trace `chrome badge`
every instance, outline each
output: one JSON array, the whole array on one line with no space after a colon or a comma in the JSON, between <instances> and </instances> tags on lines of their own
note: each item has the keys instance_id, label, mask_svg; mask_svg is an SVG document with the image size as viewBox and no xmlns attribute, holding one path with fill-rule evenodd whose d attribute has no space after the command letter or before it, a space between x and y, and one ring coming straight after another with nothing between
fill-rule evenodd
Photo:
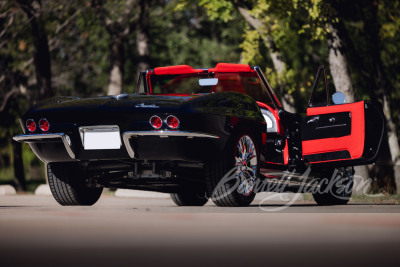
<instances>
[{"instance_id":1,"label":"chrome badge","mask_svg":"<svg viewBox=\"0 0 400 267\"><path fill-rule=\"evenodd\" d=\"M154 104L148 105L147 105L143 103L135 105L135 108L158 108L160 107Z\"/></svg>"}]
</instances>

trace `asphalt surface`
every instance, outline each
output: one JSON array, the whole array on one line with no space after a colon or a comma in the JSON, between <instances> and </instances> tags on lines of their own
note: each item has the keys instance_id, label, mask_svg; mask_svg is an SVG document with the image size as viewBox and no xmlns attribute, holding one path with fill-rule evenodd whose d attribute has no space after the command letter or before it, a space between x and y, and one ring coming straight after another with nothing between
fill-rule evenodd
<instances>
[{"instance_id":1,"label":"asphalt surface","mask_svg":"<svg viewBox=\"0 0 400 267\"><path fill-rule=\"evenodd\" d=\"M210 202L204 207L176 207L170 199L121 198L105 195L93 207L61 207L49 196L17 195L15 196L0 196L0 266L267 266L399 266L400 238L400 205L351 204L346 206L318 207L312 202L298 201L289 207L282 207L286 202L264 202L260 205L260 198L252 207L240 208L224 208L216 207Z\"/></svg>"}]
</instances>

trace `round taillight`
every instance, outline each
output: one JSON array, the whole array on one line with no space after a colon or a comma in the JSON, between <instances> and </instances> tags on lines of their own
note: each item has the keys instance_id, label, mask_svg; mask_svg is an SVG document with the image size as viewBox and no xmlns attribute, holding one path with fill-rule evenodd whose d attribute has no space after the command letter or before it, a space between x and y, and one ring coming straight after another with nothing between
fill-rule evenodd
<instances>
[{"instance_id":1,"label":"round taillight","mask_svg":"<svg viewBox=\"0 0 400 267\"><path fill-rule=\"evenodd\" d=\"M29 132L34 132L36 129L36 124L33 119L28 119L26 122L26 128L27 128Z\"/></svg>"},{"instance_id":2,"label":"round taillight","mask_svg":"<svg viewBox=\"0 0 400 267\"><path fill-rule=\"evenodd\" d=\"M49 129L50 125L48 121L46 120L48 119L40 119L39 122L39 127L42 131L47 132Z\"/></svg>"},{"instance_id":3,"label":"round taillight","mask_svg":"<svg viewBox=\"0 0 400 267\"><path fill-rule=\"evenodd\" d=\"M153 116L151 117L149 123L150 121L151 126L156 129L160 129L162 126L162 119L158 116L154 115L156 116Z\"/></svg>"},{"instance_id":4,"label":"round taillight","mask_svg":"<svg viewBox=\"0 0 400 267\"><path fill-rule=\"evenodd\" d=\"M167 124L169 128L173 129L177 129L179 127L180 123L179 119L176 117L172 115L171 115L169 116L168 116L166 120L166 124Z\"/></svg>"}]
</instances>

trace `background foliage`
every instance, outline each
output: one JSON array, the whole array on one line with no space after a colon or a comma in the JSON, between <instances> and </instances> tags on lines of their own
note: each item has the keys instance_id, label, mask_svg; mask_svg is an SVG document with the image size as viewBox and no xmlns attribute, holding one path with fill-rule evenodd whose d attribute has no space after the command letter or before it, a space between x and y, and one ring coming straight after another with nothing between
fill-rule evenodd
<instances>
[{"instance_id":1,"label":"background foliage","mask_svg":"<svg viewBox=\"0 0 400 267\"><path fill-rule=\"evenodd\" d=\"M140 64L153 68L159 66L186 64L196 68L211 67L220 62L242 63L261 66L276 91L298 112L304 113L314 76L319 65L329 66L329 43L332 37L332 27L338 31L342 46L339 52L347 57L347 68L354 88L355 100L370 99L380 99L380 88L386 93L389 113L397 138L399 134L400 94L400 2L388 0L284 0L280 1L262 0L227 1L223 0L154 0L150 1L132 0L93 1L85 0L17 0L7 0L0 3L0 183L13 183L23 191L27 186L14 178L19 148L11 141L12 136L21 132L18 117L32 105L49 95L70 95L88 97L107 94L112 67L119 64L122 78L121 92L133 93L136 88L136 79ZM386 153L380 170L370 168L369 173L375 180L374 191L395 192L395 172L393 168L399 155L390 157L390 145L386 143ZM47 94L41 93L40 76L36 59L39 39L35 26L47 39L51 68L51 87ZM43 169L39 160L33 155L28 146L21 147L24 175L29 184L43 181ZM336 89L330 75L328 76L331 89ZM118 40L119 50L113 50ZM120 55L120 63L114 59ZM33 16L29 16L29 10L33 12ZM146 50L139 50L144 45Z\"/></svg>"}]
</instances>

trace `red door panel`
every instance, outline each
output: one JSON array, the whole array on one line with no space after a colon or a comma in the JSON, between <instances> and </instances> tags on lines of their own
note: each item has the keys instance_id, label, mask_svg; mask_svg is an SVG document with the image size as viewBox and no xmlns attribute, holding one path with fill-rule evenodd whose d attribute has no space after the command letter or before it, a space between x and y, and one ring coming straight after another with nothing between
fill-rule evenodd
<instances>
[{"instance_id":1,"label":"red door panel","mask_svg":"<svg viewBox=\"0 0 400 267\"><path fill-rule=\"evenodd\" d=\"M307 108L307 118L312 118L311 116L326 114L330 114L334 115L341 112L349 112L351 117L351 133L345 136L328 138L318 138L306 141L302 141L303 156L316 155L320 154L323 155L333 155L337 152L345 152L351 156L346 159L358 159L363 155L365 138L365 126L364 101L347 104L318 107ZM309 157L313 159L311 162L319 162L337 160L339 159L327 157ZM319 131L316 127L315 131Z\"/></svg>"}]
</instances>

